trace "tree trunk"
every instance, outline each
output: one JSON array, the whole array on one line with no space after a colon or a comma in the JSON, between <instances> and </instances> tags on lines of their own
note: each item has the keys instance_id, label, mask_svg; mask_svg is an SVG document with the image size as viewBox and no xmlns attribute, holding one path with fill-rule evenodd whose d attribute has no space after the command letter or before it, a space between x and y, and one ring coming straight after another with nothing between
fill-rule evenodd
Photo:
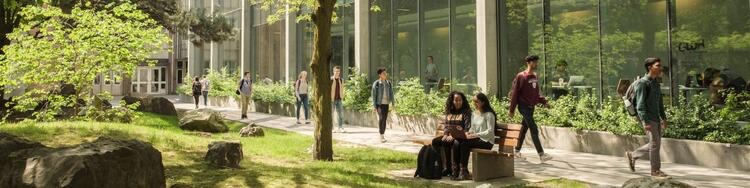
<instances>
[{"instance_id":1,"label":"tree trunk","mask_svg":"<svg viewBox=\"0 0 750 188\"><path fill-rule=\"evenodd\" d=\"M329 161L333 160L332 137L332 102L331 97L330 60L332 56L331 47L331 28L332 16L334 8L335 0L318 0L320 6L316 10L313 16L313 21L315 25L314 36L314 46L311 67L312 71L312 86L315 102L313 112L316 118L316 125L314 134L315 140L313 156L315 160L324 160Z\"/></svg>"}]
</instances>

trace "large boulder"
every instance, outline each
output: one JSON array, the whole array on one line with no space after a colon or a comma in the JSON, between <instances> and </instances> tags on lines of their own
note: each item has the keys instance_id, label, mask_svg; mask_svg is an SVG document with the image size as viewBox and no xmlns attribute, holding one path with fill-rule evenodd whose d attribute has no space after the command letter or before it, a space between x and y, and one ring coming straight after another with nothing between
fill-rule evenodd
<instances>
[{"instance_id":1,"label":"large boulder","mask_svg":"<svg viewBox=\"0 0 750 188\"><path fill-rule=\"evenodd\" d=\"M175 107L173 103L167 99L163 97L147 97L149 98L145 98L141 101L148 101L144 106L147 112L148 112L165 115L177 116L177 112Z\"/></svg>"},{"instance_id":2,"label":"large boulder","mask_svg":"<svg viewBox=\"0 0 750 188\"><path fill-rule=\"evenodd\" d=\"M264 132L262 128L253 123L251 123L241 129L240 132L241 137L260 137L264 136Z\"/></svg>"},{"instance_id":3,"label":"large boulder","mask_svg":"<svg viewBox=\"0 0 750 188\"><path fill-rule=\"evenodd\" d=\"M240 168L240 163L243 158L243 154L242 147L241 143L237 142L217 141L212 143L207 147L209 148L204 158L207 161L211 164L220 167Z\"/></svg>"},{"instance_id":4,"label":"large boulder","mask_svg":"<svg viewBox=\"0 0 750 188\"><path fill-rule=\"evenodd\" d=\"M103 137L89 143L84 143L74 147L60 148L49 148L38 143L25 140L6 134L0 134L0 175L0 187L98 187L118 188L135 187L162 188L166 186L164 170L161 157L161 153L149 144L134 140L117 140Z\"/></svg>"},{"instance_id":5,"label":"large boulder","mask_svg":"<svg viewBox=\"0 0 750 188\"><path fill-rule=\"evenodd\" d=\"M228 132L228 127L225 123L225 120L219 112L209 109L198 109L185 112L180 119L179 123L179 127L184 130L200 131L204 132L219 133Z\"/></svg>"},{"instance_id":6,"label":"large boulder","mask_svg":"<svg viewBox=\"0 0 750 188\"><path fill-rule=\"evenodd\" d=\"M137 102L141 102L136 111L155 113L155 114L168 115L177 116L177 111L172 102L167 99L163 97L151 97L141 98L129 96L125 96L120 100L124 100L127 105L133 104Z\"/></svg>"},{"instance_id":7,"label":"large boulder","mask_svg":"<svg viewBox=\"0 0 750 188\"><path fill-rule=\"evenodd\" d=\"M645 177L637 178L631 179L625 182L622 186L622 188L694 188L693 186L677 181L671 178L665 178Z\"/></svg>"}]
</instances>

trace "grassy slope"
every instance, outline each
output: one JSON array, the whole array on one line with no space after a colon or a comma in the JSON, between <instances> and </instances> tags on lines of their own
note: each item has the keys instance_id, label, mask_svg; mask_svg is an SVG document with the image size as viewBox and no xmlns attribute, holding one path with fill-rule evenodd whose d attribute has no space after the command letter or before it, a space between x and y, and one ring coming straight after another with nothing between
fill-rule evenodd
<instances>
[{"instance_id":1,"label":"grassy slope","mask_svg":"<svg viewBox=\"0 0 750 188\"><path fill-rule=\"evenodd\" d=\"M86 141L91 141L100 136L109 136L118 138L135 139L152 143L162 154L168 184L183 183L199 187L379 187L442 187L446 186L418 179L392 179L385 174L392 170L413 168L417 157L413 154L382 149L366 148L337 143L334 147L335 153L335 162L314 161L306 150L313 145L313 137L271 129L265 129L266 136L259 138L241 138L237 133L243 124L230 124L230 133L215 134L210 137L195 136L176 127L177 121L175 117L146 114L131 124L84 122L57 122L30 124L12 124L0 126L0 132L6 132L42 143L48 146L57 147L74 145ZM243 169L218 169L201 162L209 143L218 140L242 141L245 158L242 162ZM577 183L553 181L528 185L534 187L557 187L562 184L566 188Z\"/></svg>"}]
</instances>

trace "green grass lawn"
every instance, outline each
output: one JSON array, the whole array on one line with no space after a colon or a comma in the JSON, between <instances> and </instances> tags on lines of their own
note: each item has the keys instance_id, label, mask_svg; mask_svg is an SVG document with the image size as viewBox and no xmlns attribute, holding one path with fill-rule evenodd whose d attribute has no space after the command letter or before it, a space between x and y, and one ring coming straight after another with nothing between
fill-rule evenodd
<instances>
[{"instance_id":1,"label":"green grass lawn","mask_svg":"<svg viewBox=\"0 0 750 188\"><path fill-rule=\"evenodd\" d=\"M131 124L88 122L56 122L25 124L12 124L0 125L0 132L6 132L53 147L69 146L95 140L98 136L107 136L128 139L136 139L150 143L162 153L168 185L179 183L189 184L195 187L446 187L450 186L419 179L388 177L387 172L394 170L415 168L417 155L403 152L362 147L337 142L334 147L335 155L333 162L314 161L311 154L306 151L313 143L313 137L272 129L264 129L266 137L254 138L239 138L238 130L244 125L234 123L230 124L230 133L214 134L210 137L197 136L177 128L177 117L146 114ZM242 141L245 158L241 163L242 169L221 169L212 167L201 161L208 144L220 140ZM532 187L556 187L561 184L557 180L528 185ZM586 185L575 181L571 186Z\"/></svg>"}]
</instances>

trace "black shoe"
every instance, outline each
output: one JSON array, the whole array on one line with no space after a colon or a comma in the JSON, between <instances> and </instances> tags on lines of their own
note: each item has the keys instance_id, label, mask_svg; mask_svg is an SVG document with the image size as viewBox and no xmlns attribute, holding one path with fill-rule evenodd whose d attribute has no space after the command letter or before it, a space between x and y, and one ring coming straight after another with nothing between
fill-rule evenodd
<instances>
[{"instance_id":1,"label":"black shoe","mask_svg":"<svg viewBox=\"0 0 750 188\"><path fill-rule=\"evenodd\" d=\"M241 118L242 119L246 119L248 117L246 115L242 115Z\"/></svg>"},{"instance_id":2,"label":"black shoe","mask_svg":"<svg viewBox=\"0 0 750 188\"><path fill-rule=\"evenodd\" d=\"M459 175L459 170L457 166L452 166L451 171L451 180L454 180L458 181L461 179L458 179Z\"/></svg>"},{"instance_id":3,"label":"black shoe","mask_svg":"<svg viewBox=\"0 0 750 188\"><path fill-rule=\"evenodd\" d=\"M442 176L448 176L452 175L452 172L450 168L445 168L442 172Z\"/></svg>"},{"instance_id":4,"label":"black shoe","mask_svg":"<svg viewBox=\"0 0 750 188\"><path fill-rule=\"evenodd\" d=\"M459 175L457 179L460 181L461 180L472 180L472 178L466 167L461 167L461 169Z\"/></svg>"}]
</instances>

